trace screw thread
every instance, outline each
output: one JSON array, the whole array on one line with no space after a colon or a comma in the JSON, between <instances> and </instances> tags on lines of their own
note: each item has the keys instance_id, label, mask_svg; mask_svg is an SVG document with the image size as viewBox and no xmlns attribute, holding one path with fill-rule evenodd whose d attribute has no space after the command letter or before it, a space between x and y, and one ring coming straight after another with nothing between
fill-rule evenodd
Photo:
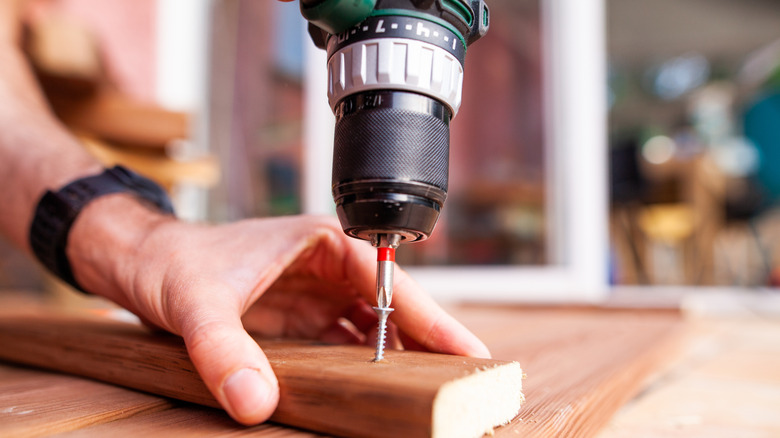
<instances>
[{"instance_id":1,"label":"screw thread","mask_svg":"<svg viewBox=\"0 0 780 438\"><path fill-rule=\"evenodd\" d=\"M377 340L375 357L374 361L381 361L384 357L384 350L386 341L387 323L385 319L381 319L379 323L377 334Z\"/></svg>"},{"instance_id":2,"label":"screw thread","mask_svg":"<svg viewBox=\"0 0 780 438\"><path fill-rule=\"evenodd\" d=\"M377 334L376 351L374 361L375 363L384 359L384 352L386 340L387 328L387 323L388 315L394 310L391 308L387 308L373 307L379 318L379 322L377 330Z\"/></svg>"}]
</instances>

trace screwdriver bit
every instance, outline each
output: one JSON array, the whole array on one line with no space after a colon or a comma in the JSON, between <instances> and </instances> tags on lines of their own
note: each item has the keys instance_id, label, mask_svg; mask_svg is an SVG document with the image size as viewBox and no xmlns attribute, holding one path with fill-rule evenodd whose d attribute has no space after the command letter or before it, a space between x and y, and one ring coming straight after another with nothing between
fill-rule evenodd
<instances>
[{"instance_id":1,"label":"screwdriver bit","mask_svg":"<svg viewBox=\"0 0 780 438\"><path fill-rule=\"evenodd\" d=\"M395 257L395 251L401 236L393 234L381 234L372 239L374 244L377 248L377 274L376 278L377 296L377 305L374 309L378 316L379 322L377 333L376 351L374 361L376 362L381 361L384 357L384 351L386 339L387 327L387 320L389 315L394 309L389 307L392 301L393 287L393 280Z\"/></svg>"}]
</instances>

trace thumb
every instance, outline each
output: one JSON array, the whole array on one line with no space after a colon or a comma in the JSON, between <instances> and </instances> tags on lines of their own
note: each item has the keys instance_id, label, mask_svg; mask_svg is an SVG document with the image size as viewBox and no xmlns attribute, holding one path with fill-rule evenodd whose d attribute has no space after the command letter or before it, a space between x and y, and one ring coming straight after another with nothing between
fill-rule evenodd
<instances>
[{"instance_id":1,"label":"thumb","mask_svg":"<svg viewBox=\"0 0 780 438\"><path fill-rule=\"evenodd\" d=\"M275 410L279 399L279 391L278 382L265 355L255 341L250 337L241 324L239 313L236 309L220 308L212 302L207 306L196 306L188 314L193 315L183 322L181 330L190 358L210 391L234 420L246 425L256 424L267 420Z\"/></svg>"}]
</instances>

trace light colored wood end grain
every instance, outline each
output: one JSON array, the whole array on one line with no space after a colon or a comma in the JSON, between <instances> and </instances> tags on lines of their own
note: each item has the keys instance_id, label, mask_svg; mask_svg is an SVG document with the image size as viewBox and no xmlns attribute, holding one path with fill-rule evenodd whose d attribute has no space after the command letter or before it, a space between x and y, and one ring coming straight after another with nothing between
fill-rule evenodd
<instances>
[{"instance_id":1,"label":"light colored wood end grain","mask_svg":"<svg viewBox=\"0 0 780 438\"><path fill-rule=\"evenodd\" d=\"M518 413L525 399L522 390L523 371L517 361L477 370L468 376L448 382L441 386L434 400L433 407L432 437L437 438L465 438L478 437L492 433L494 427L509 423Z\"/></svg>"}]
</instances>

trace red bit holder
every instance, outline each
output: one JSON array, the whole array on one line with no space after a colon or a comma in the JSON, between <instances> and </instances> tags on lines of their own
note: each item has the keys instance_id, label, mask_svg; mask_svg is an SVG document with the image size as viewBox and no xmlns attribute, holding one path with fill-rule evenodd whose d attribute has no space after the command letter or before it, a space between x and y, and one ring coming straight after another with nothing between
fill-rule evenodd
<instances>
[{"instance_id":1,"label":"red bit holder","mask_svg":"<svg viewBox=\"0 0 780 438\"><path fill-rule=\"evenodd\" d=\"M395 248L385 247L381 247L377 249L377 261L381 262L382 261L386 261L395 262Z\"/></svg>"}]
</instances>

